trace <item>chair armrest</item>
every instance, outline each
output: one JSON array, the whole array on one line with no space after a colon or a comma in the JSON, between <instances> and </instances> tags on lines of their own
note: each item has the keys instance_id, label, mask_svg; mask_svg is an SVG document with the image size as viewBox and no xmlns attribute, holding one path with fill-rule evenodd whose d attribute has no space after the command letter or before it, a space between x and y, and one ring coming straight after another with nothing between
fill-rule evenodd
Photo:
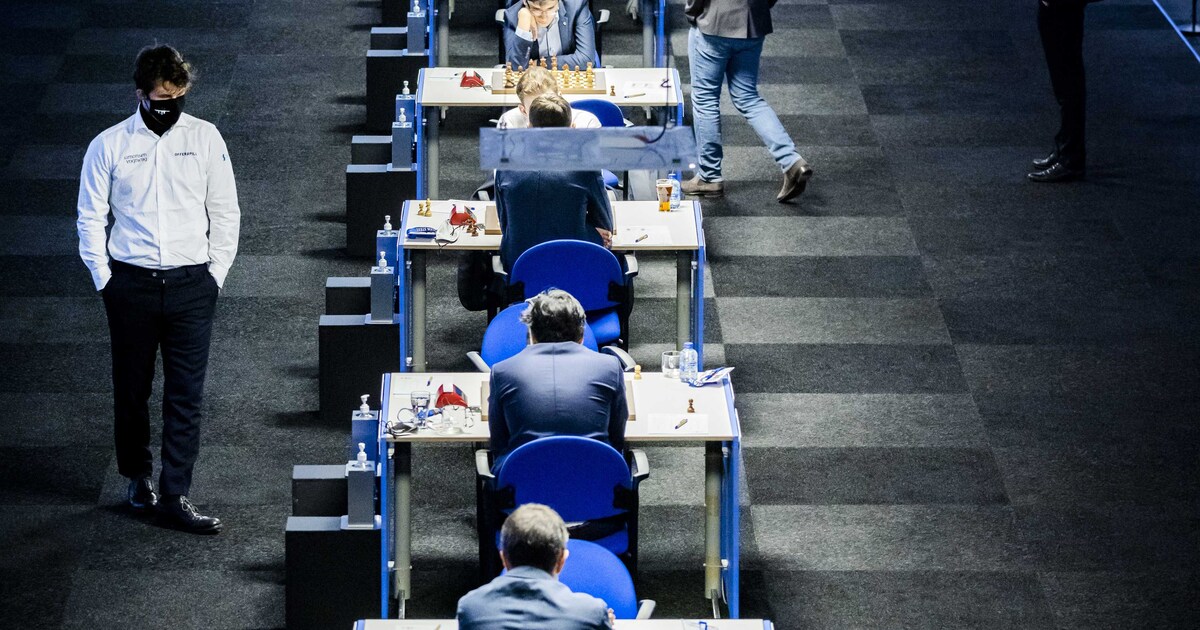
<instances>
[{"instance_id":1,"label":"chair armrest","mask_svg":"<svg viewBox=\"0 0 1200 630\"><path fill-rule=\"evenodd\" d=\"M647 599L645 600L640 600L639 605L635 619L641 620L646 619L650 619L656 607L656 601Z\"/></svg>"},{"instance_id":2,"label":"chair armrest","mask_svg":"<svg viewBox=\"0 0 1200 630\"><path fill-rule=\"evenodd\" d=\"M600 9L595 23L599 26L608 23L610 19L610 11L606 9Z\"/></svg>"},{"instance_id":3,"label":"chair armrest","mask_svg":"<svg viewBox=\"0 0 1200 630\"><path fill-rule=\"evenodd\" d=\"M479 353L475 351L467 351L467 357L478 371L482 373L490 373L490 366L484 361Z\"/></svg>"},{"instance_id":4,"label":"chair armrest","mask_svg":"<svg viewBox=\"0 0 1200 630\"><path fill-rule=\"evenodd\" d=\"M640 449L630 449L633 460L633 465L631 469L632 476L636 484L649 477L650 471L650 465L648 459L644 450Z\"/></svg>"},{"instance_id":5,"label":"chair armrest","mask_svg":"<svg viewBox=\"0 0 1200 630\"><path fill-rule=\"evenodd\" d=\"M490 469L489 452L487 449L479 449L475 451L476 473L478 477L489 479L495 479Z\"/></svg>"},{"instance_id":6,"label":"chair armrest","mask_svg":"<svg viewBox=\"0 0 1200 630\"><path fill-rule=\"evenodd\" d=\"M496 22L502 25L506 23L505 16L505 9L497 9L494 16Z\"/></svg>"},{"instance_id":7,"label":"chair armrest","mask_svg":"<svg viewBox=\"0 0 1200 630\"><path fill-rule=\"evenodd\" d=\"M629 372L633 370L636 363L635 361L629 353L617 346L605 346L600 349L600 352L611 354L620 360L624 372Z\"/></svg>"},{"instance_id":8,"label":"chair armrest","mask_svg":"<svg viewBox=\"0 0 1200 630\"><path fill-rule=\"evenodd\" d=\"M632 253L626 253L624 256L626 264L626 270L625 275L628 277L638 276L639 270L636 254Z\"/></svg>"}]
</instances>

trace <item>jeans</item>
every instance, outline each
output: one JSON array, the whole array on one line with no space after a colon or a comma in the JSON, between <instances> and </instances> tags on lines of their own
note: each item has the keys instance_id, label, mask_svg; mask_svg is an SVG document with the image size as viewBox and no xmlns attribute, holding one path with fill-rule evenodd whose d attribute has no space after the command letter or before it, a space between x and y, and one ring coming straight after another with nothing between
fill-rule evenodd
<instances>
[{"instance_id":1,"label":"jeans","mask_svg":"<svg viewBox=\"0 0 1200 630\"><path fill-rule=\"evenodd\" d=\"M793 142L769 104L759 94L757 85L760 61L764 38L738 39L707 35L692 27L689 32L689 56L691 77L693 121L699 153L698 177L709 182L722 181L721 164L723 153L720 123L720 96L723 81L728 81L731 100L740 114L747 119L782 170L786 170L801 159Z\"/></svg>"}]
</instances>

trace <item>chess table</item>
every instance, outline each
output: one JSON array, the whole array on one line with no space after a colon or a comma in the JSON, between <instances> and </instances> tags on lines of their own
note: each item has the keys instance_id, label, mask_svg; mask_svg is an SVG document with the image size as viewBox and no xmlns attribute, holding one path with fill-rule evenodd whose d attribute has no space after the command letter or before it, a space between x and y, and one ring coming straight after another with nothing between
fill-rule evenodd
<instances>
[{"instance_id":1,"label":"chess table","mask_svg":"<svg viewBox=\"0 0 1200 630\"><path fill-rule=\"evenodd\" d=\"M632 418L626 424L625 439L631 445L650 442L684 446L703 446L705 450L704 479L704 594L713 604L714 616L718 616L720 602L724 601L732 618L739 616L740 522L739 483L741 425L734 404L734 391L728 376L718 383L696 389L658 372L642 372L640 380L627 373ZM381 464L380 513L394 515L383 520L381 559L381 611L385 618L393 601L397 603L399 616L404 617L405 602L412 594L411 566L412 534L411 493L413 481L410 450L416 445L435 443L486 443L490 437L486 419L475 419L471 425L451 434L427 428L394 436L386 430L387 421L400 418L401 410L410 408L410 393L419 390L434 392L440 387L458 386L465 394L468 405L487 409L487 373L385 373L381 383L378 440L378 453L391 453ZM694 417L704 428L670 433L671 421L676 417ZM704 414L703 422L693 414ZM654 483L653 471L647 483ZM646 531L643 538L653 535Z\"/></svg>"},{"instance_id":2,"label":"chess table","mask_svg":"<svg viewBox=\"0 0 1200 630\"><path fill-rule=\"evenodd\" d=\"M514 91L504 91L504 68L462 68L437 67L420 69L416 95L418 112L416 118L418 181L418 197L438 198L440 185L440 130L438 124L429 124L439 121L441 108L472 107L514 108L520 104ZM678 72L675 68L606 68L594 68L593 91L596 84L603 85L608 93L589 92L586 87L567 91L563 96L568 102L585 99L604 99L622 107L665 108L667 116L673 117L677 124L682 124L684 99ZM462 87L460 83L463 73L474 71L484 78L485 87ZM497 73L502 90L496 90Z\"/></svg>"}]
</instances>

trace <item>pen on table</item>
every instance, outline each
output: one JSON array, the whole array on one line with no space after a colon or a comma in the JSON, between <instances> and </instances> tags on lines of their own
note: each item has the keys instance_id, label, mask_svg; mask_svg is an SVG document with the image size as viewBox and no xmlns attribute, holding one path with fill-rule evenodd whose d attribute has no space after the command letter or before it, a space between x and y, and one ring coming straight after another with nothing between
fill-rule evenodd
<instances>
[{"instance_id":1,"label":"pen on table","mask_svg":"<svg viewBox=\"0 0 1200 630\"><path fill-rule=\"evenodd\" d=\"M642 92L631 93L625 94L625 98L632 98L641 97L647 95L644 91Z\"/></svg>"},{"instance_id":2,"label":"pen on table","mask_svg":"<svg viewBox=\"0 0 1200 630\"><path fill-rule=\"evenodd\" d=\"M639 243L644 240L648 238L648 233L645 233L635 239L635 243Z\"/></svg>"},{"instance_id":3,"label":"pen on table","mask_svg":"<svg viewBox=\"0 0 1200 630\"><path fill-rule=\"evenodd\" d=\"M426 387L428 387L430 386L432 381L432 377L429 377L427 381Z\"/></svg>"},{"instance_id":4,"label":"pen on table","mask_svg":"<svg viewBox=\"0 0 1200 630\"><path fill-rule=\"evenodd\" d=\"M674 428L676 430L680 429L682 427L687 424L688 420L687 418L684 418L677 423Z\"/></svg>"}]
</instances>

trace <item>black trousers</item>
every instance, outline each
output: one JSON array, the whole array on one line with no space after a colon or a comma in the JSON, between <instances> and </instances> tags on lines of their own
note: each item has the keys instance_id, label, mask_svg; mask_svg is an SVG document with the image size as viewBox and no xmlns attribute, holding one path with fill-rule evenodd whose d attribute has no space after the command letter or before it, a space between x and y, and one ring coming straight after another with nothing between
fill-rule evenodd
<instances>
[{"instance_id":1,"label":"black trousers","mask_svg":"<svg viewBox=\"0 0 1200 630\"><path fill-rule=\"evenodd\" d=\"M1066 165L1077 168L1083 167L1086 161L1085 129L1086 107L1085 75L1083 57L1084 15L1087 4L1083 1L1073 2L1059 0L1048 5L1038 2L1038 28L1050 76L1053 91L1060 108L1060 128L1055 138L1057 154Z\"/></svg>"},{"instance_id":2,"label":"black trousers","mask_svg":"<svg viewBox=\"0 0 1200 630\"><path fill-rule=\"evenodd\" d=\"M164 495L187 495L199 447L202 400L218 286L204 264L167 270L149 270L113 261L111 279L102 291L111 336L114 397L114 429L118 469L121 475L130 478L149 476L153 471L148 404L155 373L156 356L161 349L164 373L160 489Z\"/></svg>"}]
</instances>

